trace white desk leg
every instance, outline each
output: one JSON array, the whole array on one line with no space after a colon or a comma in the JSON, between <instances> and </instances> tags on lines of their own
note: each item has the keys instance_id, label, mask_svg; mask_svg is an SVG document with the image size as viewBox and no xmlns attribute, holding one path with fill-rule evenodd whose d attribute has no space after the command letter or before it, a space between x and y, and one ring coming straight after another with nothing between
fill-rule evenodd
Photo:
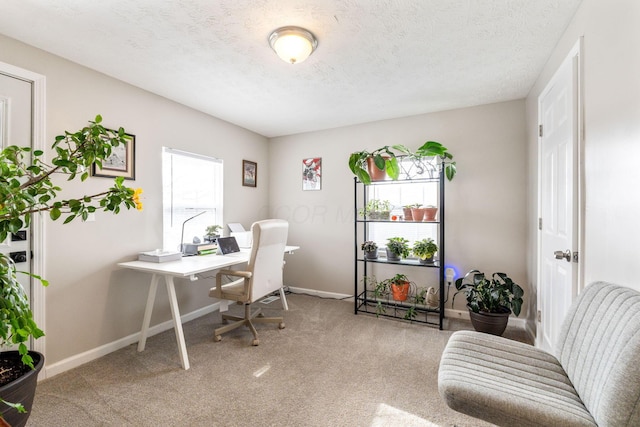
<instances>
[{"instance_id":1,"label":"white desk leg","mask_svg":"<svg viewBox=\"0 0 640 427\"><path fill-rule=\"evenodd\" d=\"M137 349L139 353L144 350L148 333L152 311L153 309L159 276L158 274L154 273L152 277L147 300L140 337Z\"/></svg>"},{"instance_id":2,"label":"white desk leg","mask_svg":"<svg viewBox=\"0 0 640 427\"><path fill-rule=\"evenodd\" d=\"M286 299L284 287L281 287L280 289L280 293L282 304L283 310L288 311L288 304Z\"/></svg>"},{"instance_id":3,"label":"white desk leg","mask_svg":"<svg viewBox=\"0 0 640 427\"><path fill-rule=\"evenodd\" d=\"M167 275L165 278L173 320L176 337L179 353L179 355L183 369L187 370L190 368L184 336L177 300L175 290L173 276Z\"/></svg>"}]
</instances>

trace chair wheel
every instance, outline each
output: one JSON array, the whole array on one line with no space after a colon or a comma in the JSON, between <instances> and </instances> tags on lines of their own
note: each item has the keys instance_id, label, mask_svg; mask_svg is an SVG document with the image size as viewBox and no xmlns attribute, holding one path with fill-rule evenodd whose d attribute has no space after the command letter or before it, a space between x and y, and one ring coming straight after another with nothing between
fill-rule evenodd
<instances>
[{"instance_id":1,"label":"chair wheel","mask_svg":"<svg viewBox=\"0 0 640 427\"><path fill-rule=\"evenodd\" d=\"M280 322L278 326L279 329L283 329L285 328L285 324L284 322Z\"/></svg>"},{"instance_id":2,"label":"chair wheel","mask_svg":"<svg viewBox=\"0 0 640 427\"><path fill-rule=\"evenodd\" d=\"M252 341L252 345L254 346L258 346L259 344L259 339L255 339L253 340Z\"/></svg>"},{"instance_id":3,"label":"chair wheel","mask_svg":"<svg viewBox=\"0 0 640 427\"><path fill-rule=\"evenodd\" d=\"M222 336L220 335L214 335L214 339L213 337L214 342L218 342L222 340Z\"/></svg>"},{"instance_id":4,"label":"chair wheel","mask_svg":"<svg viewBox=\"0 0 640 427\"><path fill-rule=\"evenodd\" d=\"M256 316L260 318L261 318L265 317L264 313L260 313Z\"/></svg>"}]
</instances>

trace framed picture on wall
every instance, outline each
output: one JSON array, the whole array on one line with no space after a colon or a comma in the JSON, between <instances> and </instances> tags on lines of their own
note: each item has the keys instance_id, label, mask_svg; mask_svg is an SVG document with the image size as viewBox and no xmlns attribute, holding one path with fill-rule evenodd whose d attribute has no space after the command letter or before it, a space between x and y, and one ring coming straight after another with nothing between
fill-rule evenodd
<instances>
[{"instance_id":1,"label":"framed picture on wall","mask_svg":"<svg viewBox=\"0 0 640 427\"><path fill-rule=\"evenodd\" d=\"M257 164L258 163L246 160L243 160L242 177L242 186L254 187L258 186L257 185Z\"/></svg>"},{"instance_id":2,"label":"framed picture on wall","mask_svg":"<svg viewBox=\"0 0 640 427\"><path fill-rule=\"evenodd\" d=\"M303 191L314 190L321 190L322 166L322 159L319 157L315 158L308 158L302 160L302 187Z\"/></svg>"},{"instance_id":3,"label":"framed picture on wall","mask_svg":"<svg viewBox=\"0 0 640 427\"><path fill-rule=\"evenodd\" d=\"M93 163L91 176L100 177L123 177L126 179L135 180L135 135L125 134L124 137L127 143L118 145L117 147L112 147L111 155L102 161L102 168Z\"/></svg>"}]
</instances>

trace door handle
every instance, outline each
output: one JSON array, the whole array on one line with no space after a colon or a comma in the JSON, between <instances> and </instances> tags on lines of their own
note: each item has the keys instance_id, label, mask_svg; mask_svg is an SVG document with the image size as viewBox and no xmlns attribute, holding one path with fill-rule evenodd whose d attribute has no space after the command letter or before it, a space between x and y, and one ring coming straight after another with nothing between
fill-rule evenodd
<instances>
[{"instance_id":1,"label":"door handle","mask_svg":"<svg viewBox=\"0 0 640 427\"><path fill-rule=\"evenodd\" d=\"M572 254L570 250L568 249L565 251L555 251L554 253L555 259L562 260L560 259L564 259L568 262L571 262Z\"/></svg>"}]
</instances>

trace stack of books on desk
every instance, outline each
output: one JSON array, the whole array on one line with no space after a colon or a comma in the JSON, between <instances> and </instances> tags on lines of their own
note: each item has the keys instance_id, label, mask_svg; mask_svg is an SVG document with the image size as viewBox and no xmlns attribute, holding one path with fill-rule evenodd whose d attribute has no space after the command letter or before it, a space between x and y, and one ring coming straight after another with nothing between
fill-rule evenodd
<instances>
[{"instance_id":1,"label":"stack of books on desk","mask_svg":"<svg viewBox=\"0 0 640 427\"><path fill-rule=\"evenodd\" d=\"M178 260L182 259L182 253L173 251L163 251L156 249L158 250L144 252L140 252L138 256L138 260L143 261L160 263Z\"/></svg>"}]
</instances>

